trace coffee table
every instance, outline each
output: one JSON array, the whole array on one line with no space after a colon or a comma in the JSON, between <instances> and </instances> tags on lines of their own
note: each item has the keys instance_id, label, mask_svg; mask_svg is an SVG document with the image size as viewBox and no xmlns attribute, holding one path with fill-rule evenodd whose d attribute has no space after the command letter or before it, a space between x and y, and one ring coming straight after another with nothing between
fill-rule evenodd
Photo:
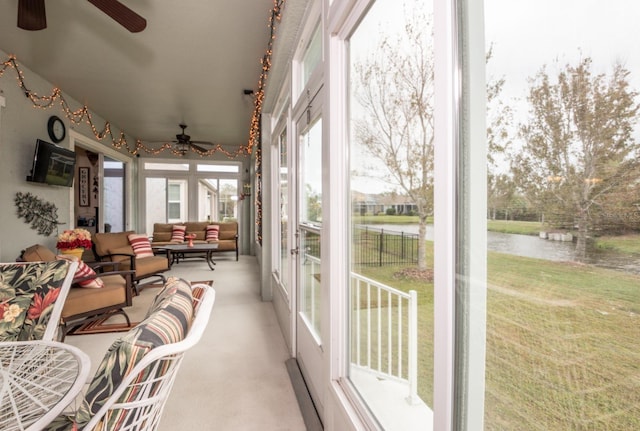
<instances>
[{"instance_id":1,"label":"coffee table","mask_svg":"<svg viewBox=\"0 0 640 431\"><path fill-rule=\"evenodd\" d=\"M75 347L63 343L48 341L26 341L22 342L0 342L0 429L7 431L36 431L41 430L60 414L82 390L90 370L90 361L87 355Z\"/></svg>"},{"instance_id":2,"label":"coffee table","mask_svg":"<svg viewBox=\"0 0 640 431\"><path fill-rule=\"evenodd\" d=\"M204 243L202 244L195 244L192 246L185 244L171 244L153 247L153 249L160 252L165 250L170 266L174 263L178 264L181 259L194 258L204 258L210 269L214 270L215 261L213 259L213 254L218 248L218 243Z\"/></svg>"}]
</instances>

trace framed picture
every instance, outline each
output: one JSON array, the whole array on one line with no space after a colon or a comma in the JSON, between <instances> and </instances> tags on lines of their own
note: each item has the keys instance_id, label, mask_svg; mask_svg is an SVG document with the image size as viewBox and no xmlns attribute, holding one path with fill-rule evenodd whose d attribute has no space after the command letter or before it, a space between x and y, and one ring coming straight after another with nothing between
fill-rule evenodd
<instances>
[{"instance_id":1,"label":"framed picture","mask_svg":"<svg viewBox=\"0 0 640 431\"><path fill-rule=\"evenodd\" d=\"M78 184L79 202L79 206L84 207L90 206L89 178L89 167L79 167Z\"/></svg>"}]
</instances>

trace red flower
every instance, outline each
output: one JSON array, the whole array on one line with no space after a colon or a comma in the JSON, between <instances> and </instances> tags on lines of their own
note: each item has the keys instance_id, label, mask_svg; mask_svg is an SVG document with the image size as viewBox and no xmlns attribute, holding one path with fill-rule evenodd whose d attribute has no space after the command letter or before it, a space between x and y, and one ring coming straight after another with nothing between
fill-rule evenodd
<instances>
[{"instance_id":1,"label":"red flower","mask_svg":"<svg viewBox=\"0 0 640 431\"><path fill-rule=\"evenodd\" d=\"M83 248L87 249L92 247L91 236L88 230L78 228L71 230L64 230L58 237L56 248L61 249L68 249Z\"/></svg>"},{"instance_id":2,"label":"red flower","mask_svg":"<svg viewBox=\"0 0 640 431\"><path fill-rule=\"evenodd\" d=\"M44 297L44 299L41 295L35 294L31 306L28 311L28 318L35 320L40 317L44 310L50 305L55 302L58 297L60 292L60 288L55 288L48 291Z\"/></svg>"}]
</instances>

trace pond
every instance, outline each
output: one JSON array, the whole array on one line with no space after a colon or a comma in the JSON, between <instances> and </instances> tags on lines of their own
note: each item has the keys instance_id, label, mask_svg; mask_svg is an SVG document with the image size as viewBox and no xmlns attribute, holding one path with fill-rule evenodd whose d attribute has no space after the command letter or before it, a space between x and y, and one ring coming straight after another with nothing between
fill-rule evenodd
<instances>
[{"instance_id":1,"label":"pond","mask_svg":"<svg viewBox=\"0 0 640 431\"><path fill-rule=\"evenodd\" d=\"M487 250L527 257L558 261L576 261L575 252L575 243L548 240L533 236L514 234L510 234L488 231L487 236ZM640 259L609 251L591 250L587 252L586 263L602 267L640 274ZM367 227L393 232L418 233L418 224L401 225L387 224L375 224ZM433 240L433 225L427 225L427 240Z\"/></svg>"}]
</instances>

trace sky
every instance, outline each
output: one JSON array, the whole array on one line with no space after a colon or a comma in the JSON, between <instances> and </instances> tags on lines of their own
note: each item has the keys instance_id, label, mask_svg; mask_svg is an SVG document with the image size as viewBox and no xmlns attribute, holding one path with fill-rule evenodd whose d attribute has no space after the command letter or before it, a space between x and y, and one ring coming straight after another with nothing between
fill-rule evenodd
<instances>
[{"instance_id":1,"label":"sky","mask_svg":"<svg viewBox=\"0 0 640 431\"><path fill-rule=\"evenodd\" d=\"M561 67L567 64L576 65L579 58L589 57L593 59L594 73L609 73L617 60L630 70L633 87L640 89L640 51L638 47L637 29L640 22L640 2L627 0L485 0L485 40L487 47L493 44L493 58L488 62L487 73L488 78L506 78L504 94L524 100L528 86L527 78L532 77L546 64L548 73L557 72L556 59Z\"/></svg>"},{"instance_id":2,"label":"sky","mask_svg":"<svg viewBox=\"0 0 640 431\"><path fill-rule=\"evenodd\" d=\"M640 0L484 0L485 8L485 42L487 47L493 45L493 56L487 67L487 79L504 78L506 82L501 98L514 108L516 121L524 118L528 108L526 97L529 86L528 79L534 77L543 65L547 65L547 72L552 75L567 64L575 65L580 58L592 57L594 73L611 73L613 62L620 62L631 72L630 79L633 88L640 90L640 47L637 29L640 25ZM401 29L403 18L403 4L416 4L422 7L431 7L429 0L376 0L368 15L362 22L352 38L352 57L357 60L374 47L381 28ZM364 176L352 180L352 188L359 191L374 192L392 189L375 180Z\"/></svg>"}]
</instances>

